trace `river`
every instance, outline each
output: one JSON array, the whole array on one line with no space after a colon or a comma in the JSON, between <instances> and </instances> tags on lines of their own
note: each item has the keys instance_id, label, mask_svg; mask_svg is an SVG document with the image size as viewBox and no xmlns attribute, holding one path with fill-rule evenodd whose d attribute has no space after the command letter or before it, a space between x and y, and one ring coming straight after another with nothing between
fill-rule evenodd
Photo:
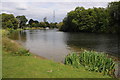
<instances>
[{"instance_id":1,"label":"river","mask_svg":"<svg viewBox=\"0 0 120 80\"><path fill-rule=\"evenodd\" d=\"M31 51L33 53L46 58L57 62L63 62L65 58L65 56L69 54L70 53L75 52L79 52L81 50L80 48L91 50L94 50L100 52L104 52L110 55L117 57L118 55L118 36L114 34L105 34L87 33L75 33L65 32L61 32L56 29L51 29L47 30L27 30L16 32L10 36L10 37L18 42L19 42L25 47Z\"/></svg>"}]
</instances>

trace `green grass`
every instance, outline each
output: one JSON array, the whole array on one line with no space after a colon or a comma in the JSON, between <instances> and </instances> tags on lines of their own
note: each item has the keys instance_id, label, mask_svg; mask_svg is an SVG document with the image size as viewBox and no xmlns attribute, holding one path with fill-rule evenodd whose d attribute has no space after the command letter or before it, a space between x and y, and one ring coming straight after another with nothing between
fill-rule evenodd
<instances>
[{"instance_id":1,"label":"green grass","mask_svg":"<svg viewBox=\"0 0 120 80\"><path fill-rule=\"evenodd\" d=\"M110 78L107 76L103 76L102 74L94 72L86 71L84 67L80 67L79 69L74 68L70 66L65 65L60 63L56 63L52 61L38 58L39 57L31 56L14 56L7 55L3 56L3 78ZM10 54L5 52L2 54Z\"/></svg>"},{"instance_id":2,"label":"green grass","mask_svg":"<svg viewBox=\"0 0 120 80\"><path fill-rule=\"evenodd\" d=\"M3 42L2 48L3 46L2 59L3 59L2 62L2 77L5 78L111 78L108 76L104 76L100 73L94 72L86 71L84 67L81 66L79 69L75 68L71 67L73 66L66 65L59 63L54 62L49 60L43 59L34 55L27 56L23 55L19 56L21 55L14 55L13 56L14 52L19 52L19 48L21 48L21 46L17 43L7 38L3 37L2 40L3 40L2 44Z\"/></svg>"}]
</instances>

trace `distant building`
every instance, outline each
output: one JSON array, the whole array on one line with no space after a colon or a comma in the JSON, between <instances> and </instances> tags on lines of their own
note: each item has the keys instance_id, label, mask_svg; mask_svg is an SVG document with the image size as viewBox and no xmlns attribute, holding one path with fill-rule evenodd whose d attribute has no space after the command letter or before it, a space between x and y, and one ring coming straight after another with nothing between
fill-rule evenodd
<instances>
[{"instance_id":1,"label":"distant building","mask_svg":"<svg viewBox=\"0 0 120 80\"><path fill-rule=\"evenodd\" d=\"M47 29L49 29L49 27L44 28Z\"/></svg>"}]
</instances>

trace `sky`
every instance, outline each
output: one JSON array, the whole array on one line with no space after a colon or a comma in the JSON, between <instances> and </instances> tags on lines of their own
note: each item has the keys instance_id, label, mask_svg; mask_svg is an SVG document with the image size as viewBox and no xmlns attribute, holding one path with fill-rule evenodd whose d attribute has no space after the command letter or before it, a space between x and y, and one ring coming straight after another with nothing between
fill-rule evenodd
<instances>
[{"instance_id":1,"label":"sky","mask_svg":"<svg viewBox=\"0 0 120 80\"><path fill-rule=\"evenodd\" d=\"M53 17L53 13L55 10L55 22L61 22L67 14L69 12L75 9L76 7L81 6L85 7L86 8L101 7L105 7L103 8L107 7L108 3L112 1L116 1L114 0L98 0L100 1L94 0L88 0L90 1L86 0L2 0L0 4L2 4L1 8L0 6L1 11L0 13L4 13L15 14L13 15L18 16L25 15L28 20L31 19L38 20L39 22L44 20L42 19L45 17L47 17L47 21L50 22L54 22Z\"/></svg>"}]
</instances>

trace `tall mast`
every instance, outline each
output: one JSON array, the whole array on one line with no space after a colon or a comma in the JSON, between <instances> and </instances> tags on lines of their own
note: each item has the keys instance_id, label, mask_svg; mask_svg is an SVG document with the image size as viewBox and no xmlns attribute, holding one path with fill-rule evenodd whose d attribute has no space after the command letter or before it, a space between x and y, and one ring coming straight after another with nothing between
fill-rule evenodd
<instances>
[{"instance_id":1,"label":"tall mast","mask_svg":"<svg viewBox=\"0 0 120 80\"><path fill-rule=\"evenodd\" d=\"M55 23L55 10L53 10L53 23Z\"/></svg>"}]
</instances>

